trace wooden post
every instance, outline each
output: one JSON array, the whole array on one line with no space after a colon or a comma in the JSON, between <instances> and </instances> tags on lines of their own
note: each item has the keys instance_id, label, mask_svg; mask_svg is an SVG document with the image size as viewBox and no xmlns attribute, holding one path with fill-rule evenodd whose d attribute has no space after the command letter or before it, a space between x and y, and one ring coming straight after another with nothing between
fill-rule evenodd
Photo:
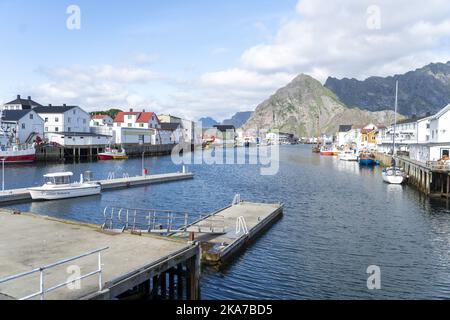
<instances>
[{"instance_id":1,"label":"wooden post","mask_svg":"<svg viewBox=\"0 0 450 320\"><path fill-rule=\"evenodd\" d=\"M450 196L450 172L447 177L447 198L449 198Z\"/></svg>"},{"instance_id":2,"label":"wooden post","mask_svg":"<svg viewBox=\"0 0 450 320\"><path fill-rule=\"evenodd\" d=\"M154 276L152 280L152 284L151 299L156 299L158 295L158 286L159 282L158 280L158 276Z\"/></svg>"},{"instance_id":3,"label":"wooden post","mask_svg":"<svg viewBox=\"0 0 450 320\"><path fill-rule=\"evenodd\" d=\"M182 264L179 264L177 267L177 299L179 300L183 300L183 275L184 273Z\"/></svg>"},{"instance_id":4,"label":"wooden post","mask_svg":"<svg viewBox=\"0 0 450 320\"><path fill-rule=\"evenodd\" d=\"M173 268L169 270L169 300L174 300L175 294L175 287L174 289L175 283L175 271Z\"/></svg>"},{"instance_id":5,"label":"wooden post","mask_svg":"<svg viewBox=\"0 0 450 320\"><path fill-rule=\"evenodd\" d=\"M161 295L161 299L166 300L167 298L167 285L166 276L166 272L165 272L160 275L160 281Z\"/></svg>"}]
</instances>

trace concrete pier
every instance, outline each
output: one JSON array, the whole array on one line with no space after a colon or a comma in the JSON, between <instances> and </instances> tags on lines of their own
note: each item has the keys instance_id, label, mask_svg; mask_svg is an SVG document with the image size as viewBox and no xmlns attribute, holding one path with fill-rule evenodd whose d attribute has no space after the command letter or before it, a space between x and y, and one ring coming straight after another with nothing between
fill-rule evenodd
<instances>
[{"instance_id":1,"label":"concrete pier","mask_svg":"<svg viewBox=\"0 0 450 320\"><path fill-rule=\"evenodd\" d=\"M272 225L274 221L282 216L284 206L280 203L274 204L252 203L243 201L236 204L232 205L216 212L204 220L195 223L187 228L187 232L195 233L195 241L201 242L202 260L205 264L219 264L224 262L228 259L235 253L244 247L264 230ZM217 225L217 221L223 219L223 234L209 233L210 229L218 229L222 226ZM212 220L211 224L208 220Z\"/></svg>"},{"instance_id":2,"label":"concrete pier","mask_svg":"<svg viewBox=\"0 0 450 320\"><path fill-rule=\"evenodd\" d=\"M65 282L75 275L82 276L93 272L101 265L101 277L96 274L81 280L78 284L66 285L45 294L44 299L125 299L138 297L144 299L199 299L200 253L198 245L178 240L153 236L149 234L138 236L125 232L120 234L104 232L97 226L60 220L27 214L14 215L10 210L0 210L0 281L6 277L38 268L100 248L108 248L101 252L101 262L97 255L87 256L53 268L45 269L42 286L39 272L20 278L0 283L0 299L19 299L40 291L40 287L46 290ZM33 299L41 299L40 294Z\"/></svg>"},{"instance_id":3,"label":"concrete pier","mask_svg":"<svg viewBox=\"0 0 450 320\"><path fill-rule=\"evenodd\" d=\"M124 188L135 187L145 185L171 182L190 179L194 177L194 173L167 173L165 174L161 174L141 176L94 181L92 182L99 183L102 187L102 191ZM16 202L27 202L32 200L29 192L26 187L19 189L13 189L0 192L0 204Z\"/></svg>"}]
</instances>

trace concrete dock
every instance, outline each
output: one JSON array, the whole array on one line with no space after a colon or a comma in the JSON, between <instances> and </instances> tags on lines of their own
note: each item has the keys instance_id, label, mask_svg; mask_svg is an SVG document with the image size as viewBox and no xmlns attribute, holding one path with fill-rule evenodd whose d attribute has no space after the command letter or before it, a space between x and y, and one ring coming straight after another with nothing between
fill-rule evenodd
<instances>
[{"instance_id":1,"label":"concrete dock","mask_svg":"<svg viewBox=\"0 0 450 320\"><path fill-rule=\"evenodd\" d=\"M254 203L241 201L237 204L232 205L216 212L207 218L192 225L187 228L187 232L195 233L195 241L201 242L202 260L205 264L219 264L224 262L239 250L243 248L259 234L268 227L272 225L274 221L282 216L284 206L280 203L274 204ZM215 233L217 229L222 228L216 222L223 219L223 234ZM214 233L208 233L212 229Z\"/></svg>"},{"instance_id":2,"label":"concrete dock","mask_svg":"<svg viewBox=\"0 0 450 320\"><path fill-rule=\"evenodd\" d=\"M65 285L51 292L45 293L45 299L125 299L131 295L138 295L145 298L172 299L199 299L200 252L198 245L179 240L154 236L149 234L138 236L125 232L120 234L104 232L97 226L58 220L51 218L26 214L15 215L9 210L1 209L0 214L0 281L6 277L45 266L101 248L108 248L101 252L101 264L97 253L43 271L43 283L41 287L40 272L5 282L0 284L0 298L20 299L37 292L42 288L45 290L66 282L75 275L82 276L94 272L101 265L101 278L97 273L81 280L78 287ZM33 299L41 299L40 294Z\"/></svg>"},{"instance_id":3,"label":"concrete dock","mask_svg":"<svg viewBox=\"0 0 450 320\"><path fill-rule=\"evenodd\" d=\"M113 179L93 181L95 183L99 183L102 187L102 191L124 188L135 187L152 184L164 183L190 179L194 177L194 173L167 173L161 174L152 175ZM0 193L0 204L16 202L27 202L32 200L29 192L26 187L25 188L8 190Z\"/></svg>"}]
</instances>

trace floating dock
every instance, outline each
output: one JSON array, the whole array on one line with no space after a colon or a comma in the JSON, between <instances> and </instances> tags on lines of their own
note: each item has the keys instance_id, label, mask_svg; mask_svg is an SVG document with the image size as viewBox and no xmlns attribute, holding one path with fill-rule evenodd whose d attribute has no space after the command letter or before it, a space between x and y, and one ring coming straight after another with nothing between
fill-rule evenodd
<instances>
[{"instance_id":1,"label":"floating dock","mask_svg":"<svg viewBox=\"0 0 450 320\"><path fill-rule=\"evenodd\" d=\"M0 214L0 299L56 299L60 300L97 299L126 299L132 297L164 299L181 299L194 300L199 298L200 256L199 246L175 239L159 237L148 234L138 236L125 232L120 234L104 232L97 226L66 221L28 214L15 214L11 211L1 209Z\"/></svg>"},{"instance_id":2,"label":"floating dock","mask_svg":"<svg viewBox=\"0 0 450 320\"><path fill-rule=\"evenodd\" d=\"M235 253L243 248L265 229L272 225L274 221L278 219L282 216L284 207L282 203L272 204L254 203L242 201L239 202L216 212L208 217L189 226L186 231L191 233L195 233L195 241L201 242L202 258L203 263L214 265L223 263ZM217 224L221 219L224 224ZM221 234L220 229L223 230Z\"/></svg>"},{"instance_id":3,"label":"floating dock","mask_svg":"<svg viewBox=\"0 0 450 320\"><path fill-rule=\"evenodd\" d=\"M102 190L103 191L124 188L136 187L144 185L163 183L178 181L182 180L191 179L194 177L194 173L164 173L166 174L161 174L142 176L131 177L112 179L93 181L92 182L101 184ZM29 192L26 187L25 188L8 190L0 193L0 204L16 202L27 202L32 200Z\"/></svg>"}]
</instances>

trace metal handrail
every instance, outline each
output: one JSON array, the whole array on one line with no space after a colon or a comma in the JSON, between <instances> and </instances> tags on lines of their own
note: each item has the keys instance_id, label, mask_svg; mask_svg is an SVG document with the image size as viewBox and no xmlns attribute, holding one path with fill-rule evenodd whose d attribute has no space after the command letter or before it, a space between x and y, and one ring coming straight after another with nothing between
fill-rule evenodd
<instances>
[{"instance_id":1,"label":"metal handrail","mask_svg":"<svg viewBox=\"0 0 450 320\"><path fill-rule=\"evenodd\" d=\"M46 293L53 291L69 284L98 274L99 276L98 285L99 283L99 291L103 291L102 268L101 257L101 253L110 247L103 247L103 248L87 252L83 254L79 255L75 257L64 259L60 261L25 272L10 276L0 279L0 284L8 282L14 280L39 272L40 274L40 287L39 291L19 299L17 300L27 300L39 296L41 300L44 300ZM85 275L82 275L75 279L73 279L46 289L44 281L44 272L49 269L95 254L98 254L98 269Z\"/></svg>"}]
</instances>

